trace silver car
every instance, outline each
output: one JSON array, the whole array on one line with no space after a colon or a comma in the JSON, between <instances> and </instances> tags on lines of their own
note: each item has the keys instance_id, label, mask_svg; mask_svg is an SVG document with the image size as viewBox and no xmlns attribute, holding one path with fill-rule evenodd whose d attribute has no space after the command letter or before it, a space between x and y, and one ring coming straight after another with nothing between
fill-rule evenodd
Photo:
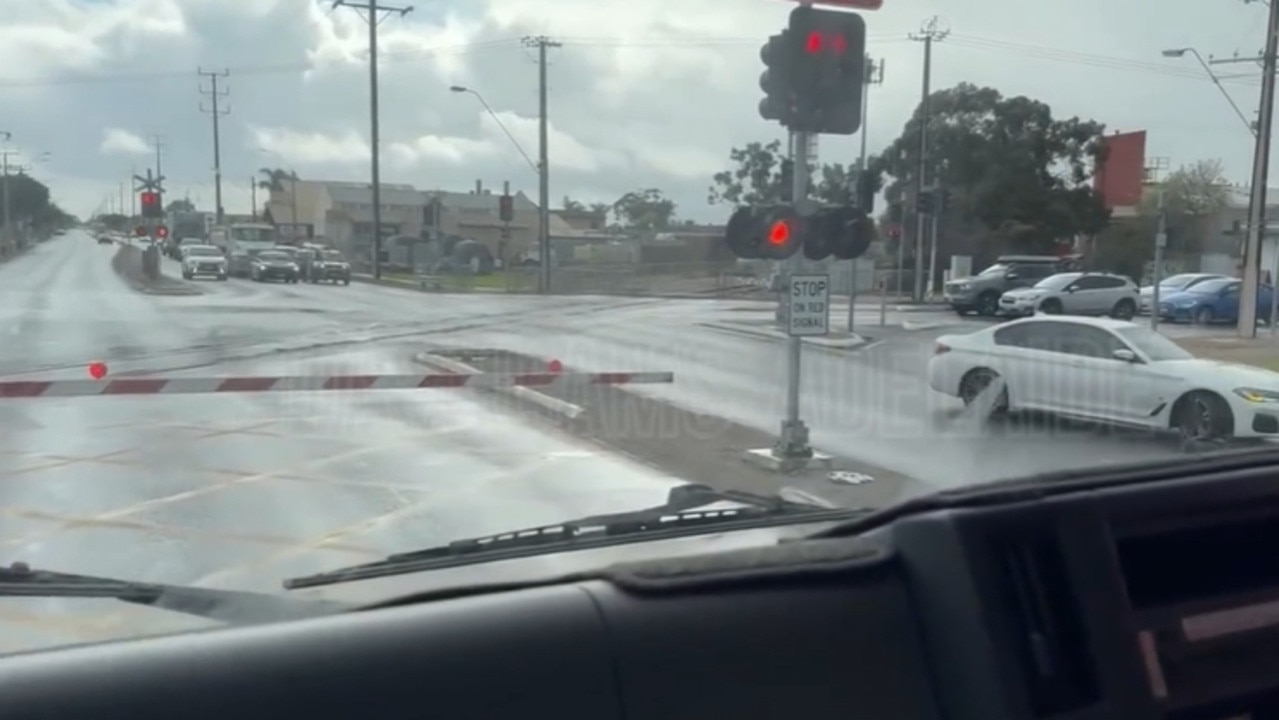
<instances>
[{"instance_id":1,"label":"silver car","mask_svg":"<svg viewBox=\"0 0 1279 720\"><path fill-rule=\"evenodd\" d=\"M1068 272L1053 275L1028 288L1018 289L1004 293L1000 300L999 313L1003 315L1024 316L1038 313L1100 316L1105 315L1124 320L1132 319L1139 307L1139 288L1130 278L1107 273Z\"/></svg>"},{"instance_id":2,"label":"silver car","mask_svg":"<svg viewBox=\"0 0 1279 720\"><path fill-rule=\"evenodd\" d=\"M1167 297L1175 293L1183 292L1196 285L1207 280L1222 278L1227 276L1209 273L1182 273L1162 279L1159 284L1159 292L1162 297ZM1140 292L1140 298L1139 311L1143 314L1149 314L1153 304L1154 285L1141 287Z\"/></svg>"}]
</instances>

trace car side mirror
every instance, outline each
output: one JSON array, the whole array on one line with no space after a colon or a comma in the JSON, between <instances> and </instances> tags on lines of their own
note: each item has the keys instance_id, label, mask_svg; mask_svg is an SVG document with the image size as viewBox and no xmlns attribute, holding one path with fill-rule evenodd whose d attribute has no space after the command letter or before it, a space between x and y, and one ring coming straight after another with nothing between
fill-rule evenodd
<instances>
[{"instance_id":1,"label":"car side mirror","mask_svg":"<svg viewBox=\"0 0 1279 720\"><path fill-rule=\"evenodd\" d=\"M1117 360L1128 363L1134 363L1138 362L1138 358L1132 350L1128 349L1116 349L1112 351L1112 356Z\"/></svg>"}]
</instances>

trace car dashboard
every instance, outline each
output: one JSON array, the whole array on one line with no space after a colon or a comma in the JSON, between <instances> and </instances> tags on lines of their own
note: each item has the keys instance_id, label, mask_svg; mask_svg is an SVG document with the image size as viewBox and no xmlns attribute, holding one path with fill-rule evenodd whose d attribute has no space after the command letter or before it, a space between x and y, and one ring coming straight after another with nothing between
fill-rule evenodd
<instances>
[{"instance_id":1,"label":"car dashboard","mask_svg":"<svg viewBox=\"0 0 1279 720\"><path fill-rule=\"evenodd\" d=\"M106 720L164 714L192 718L519 718L660 720L719 718L1002 719L1025 718L1279 718L1279 458L1265 454L1072 481L1029 483L942 495L865 517L821 537L755 549L622 565L538 585L502 586L413 598L329 617L0 657L0 697L8 717Z\"/></svg>"}]
</instances>

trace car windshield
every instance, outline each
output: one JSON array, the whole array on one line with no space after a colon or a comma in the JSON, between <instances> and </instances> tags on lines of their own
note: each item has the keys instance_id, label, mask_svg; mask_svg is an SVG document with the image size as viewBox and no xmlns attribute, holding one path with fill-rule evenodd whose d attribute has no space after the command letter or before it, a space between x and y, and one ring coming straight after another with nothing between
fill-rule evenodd
<instances>
[{"instance_id":1,"label":"car windshield","mask_svg":"<svg viewBox=\"0 0 1279 720\"><path fill-rule=\"evenodd\" d=\"M1250 121L1265 89L1250 61L1265 44L1264 2L1212 2L1109 1L1103 25L1079 3L960 3L867 2L446 0L369 18L362 3L289 0L10 0L0 3L0 177L7 191L0 226L0 569L16 561L137 580L291 595L282 580L403 552L661 504L684 483L769 496L797 489L842 508L869 507L1008 478L1182 457L1174 433L1185 392L1212 390L1240 409L1239 386L1278 391L1279 343L1268 324L1270 290L1258 310L1230 277L1187 285L1197 274L1268 275L1279 257L1271 238L1246 253L1253 152L1234 112L1186 44L1208 57L1241 52L1226 88ZM0 650L167 631L181 624L162 611L0 596ZM466 554L464 568L351 588L369 603L420 587L527 580L549 568L574 574L622 560L616 547L490 565ZM1279 441L1241 413L1225 422L1224 449ZM866 35L787 32L794 8L849 28L864 20ZM771 36L793 63L790 88L759 85ZM660 529L661 543L601 532L635 559L687 549ZM842 43L866 72L816 93ZM698 517L699 546L714 550L741 537ZM973 389L987 370L1002 373L1009 407ZM1123 341L1144 359L1190 355L1223 363L1128 362L1113 353ZM1106 287L1121 277L1163 282L1157 303L1151 288ZM369 68L370 31L384 50ZM1143 431L1095 432L1101 422ZM812 58L795 39L823 45Z\"/></svg>"},{"instance_id":2,"label":"car windshield","mask_svg":"<svg viewBox=\"0 0 1279 720\"><path fill-rule=\"evenodd\" d=\"M1055 290L1062 289L1069 285L1081 276L1077 273L1059 273L1051 276L1040 281L1033 286L1038 289Z\"/></svg>"},{"instance_id":3,"label":"car windshield","mask_svg":"<svg viewBox=\"0 0 1279 720\"><path fill-rule=\"evenodd\" d=\"M1115 331L1131 346L1153 361L1161 361L1192 359L1194 355L1163 335L1147 327L1139 326L1132 326L1119 329Z\"/></svg>"},{"instance_id":4,"label":"car windshield","mask_svg":"<svg viewBox=\"0 0 1279 720\"><path fill-rule=\"evenodd\" d=\"M1239 285L1239 281L1232 278L1222 278L1220 279L1208 280L1189 287L1185 291L1190 293L1207 295L1216 294Z\"/></svg>"},{"instance_id":5,"label":"car windshield","mask_svg":"<svg viewBox=\"0 0 1279 720\"><path fill-rule=\"evenodd\" d=\"M1181 289L1186 287L1202 276L1195 274L1179 274L1167 278L1159 283L1162 289Z\"/></svg>"}]
</instances>

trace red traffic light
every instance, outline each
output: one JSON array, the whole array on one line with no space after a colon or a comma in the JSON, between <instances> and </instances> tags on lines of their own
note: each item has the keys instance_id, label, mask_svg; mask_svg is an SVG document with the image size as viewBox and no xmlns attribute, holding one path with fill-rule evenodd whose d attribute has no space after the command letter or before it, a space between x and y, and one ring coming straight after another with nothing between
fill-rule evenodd
<instances>
[{"instance_id":1,"label":"red traffic light","mask_svg":"<svg viewBox=\"0 0 1279 720\"><path fill-rule=\"evenodd\" d=\"M135 227L135 235L139 237L145 236L147 233L147 227L140 225Z\"/></svg>"},{"instance_id":2,"label":"red traffic light","mask_svg":"<svg viewBox=\"0 0 1279 720\"><path fill-rule=\"evenodd\" d=\"M791 225L788 219L783 218L773 222L768 231L767 240L768 245L777 248L785 247L789 242L793 234Z\"/></svg>"},{"instance_id":3,"label":"red traffic light","mask_svg":"<svg viewBox=\"0 0 1279 720\"><path fill-rule=\"evenodd\" d=\"M161 225L156 228L156 236L160 238L166 238L168 235L168 231L167 226Z\"/></svg>"},{"instance_id":4,"label":"red traffic light","mask_svg":"<svg viewBox=\"0 0 1279 720\"><path fill-rule=\"evenodd\" d=\"M159 193L148 191L146 192L142 192L140 196L140 201L143 207L150 207L158 205L159 201Z\"/></svg>"},{"instance_id":5,"label":"red traffic light","mask_svg":"<svg viewBox=\"0 0 1279 720\"><path fill-rule=\"evenodd\" d=\"M816 55L829 52L837 56L843 56L848 50L848 41L841 32L823 32L814 30L808 33L805 43L805 52L810 55Z\"/></svg>"}]
</instances>

